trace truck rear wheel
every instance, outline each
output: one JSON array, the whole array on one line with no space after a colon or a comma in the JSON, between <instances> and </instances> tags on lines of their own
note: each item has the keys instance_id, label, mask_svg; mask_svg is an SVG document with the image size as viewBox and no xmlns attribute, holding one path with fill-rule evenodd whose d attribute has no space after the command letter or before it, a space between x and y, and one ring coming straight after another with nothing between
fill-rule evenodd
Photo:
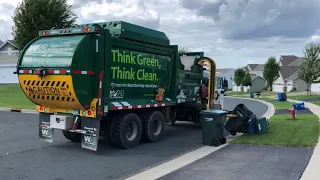
<instances>
[{"instance_id":1,"label":"truck rear wheel","mask_svg":"<svg viewBox=\"0 0 320 180\"><path fill-rule=\"evenodd\" d=\"M142 130L141 120L140 119L136 114L132 113L124 113L126 114L121 114L114 117L110 130L111 130L111 142L114 146L122 148L127 148L125 149L136 147L138 144L141 138Z\"/></svg>"},{"instance_id":2,"label":"truck rear wheel","mask_svg":"<svg viewBox=\"0 0 320 180\"><path fill-rule=\"evenodd\" d=\"M143 113L142 118L141 116L142 122L142 139L150 142L156 142L162 140L164 135L165 129L165 120L163 114L159 111L150 111L152 112L147 112Z\"/></svg>"},{"instance_id":3,"label":"truck rear wheel","mask_svg":"<svg viewBox=\"0 0 320 180\"><path fill-rule=\"evenodd\" d=\"M73 142L81 142L81 134L71 132L63 130L62 131L62 132L65 138Z\"/></svg>"}]
</instances>

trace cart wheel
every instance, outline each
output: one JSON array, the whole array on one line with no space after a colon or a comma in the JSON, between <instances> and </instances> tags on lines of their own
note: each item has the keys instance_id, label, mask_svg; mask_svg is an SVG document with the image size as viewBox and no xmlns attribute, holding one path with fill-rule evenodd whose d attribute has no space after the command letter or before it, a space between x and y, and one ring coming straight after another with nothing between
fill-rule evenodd
<instances>
[{"instance_id":1,"label":"cart wheel","mask_svg":"<svg viewBox=\"0 0 320 180\"><path fill-rule=\"evenodd\" d=\"M220 145L220 141L216 139L213 139L211 144L214 146L219 146Z\"/></svg>"},{"instance_id":2,"label":"cart wheel","mask_svg":"<svg viewBox=\"0 0 320 180\"><path fill-rule=\"evenodd\" d=\"M225 137L219 140L221 144L225 144L227 140L226 139Z\"/></svg>"},{"instance_id":3,"label":"cart wheel","mask_svg":"<svg viewBox=\"0 0 320 180\"><path fill-rule=\"evenodd\" d=\"M233 137L234 136L237 134L235 131L230 131L230 133Z\"/></svg>"}]
</instances>

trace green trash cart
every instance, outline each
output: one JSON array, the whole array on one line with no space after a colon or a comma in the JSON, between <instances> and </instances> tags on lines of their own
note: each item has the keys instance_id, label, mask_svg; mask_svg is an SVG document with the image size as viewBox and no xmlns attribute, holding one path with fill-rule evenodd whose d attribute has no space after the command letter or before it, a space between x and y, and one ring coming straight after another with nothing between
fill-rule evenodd
<instances>
[{"instance_id":1,"label":"green trash cart","mask_svg":"<svg viewBox=\"0 0 320 180\"><path fill-rule=\"evenodd\" d=\"M200 117L202 125L202 142L204 145L213 146L218 146L226 143L226 139L224 136L224 125L226 121L226 116L227 112L225 111L214 109L209 109L211 110L206 110L200 111Z\"/></svg>"}]
</instances>

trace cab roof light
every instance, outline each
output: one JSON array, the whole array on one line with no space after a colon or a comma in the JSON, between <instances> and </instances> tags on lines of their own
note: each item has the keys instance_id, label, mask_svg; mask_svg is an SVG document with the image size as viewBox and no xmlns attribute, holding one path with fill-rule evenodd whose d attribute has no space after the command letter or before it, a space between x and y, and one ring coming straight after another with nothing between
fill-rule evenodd
<instances>
[{"instance_id":1,"label":"cab roof light","mask_svg":"<svg viewBox=\"0 0 320 180\"><path fill-rule=\"evenodd\" d=\"M87 28L84 27L83 30L84 34L85 33L87 32Z\"/></svg>"}]
</instances>

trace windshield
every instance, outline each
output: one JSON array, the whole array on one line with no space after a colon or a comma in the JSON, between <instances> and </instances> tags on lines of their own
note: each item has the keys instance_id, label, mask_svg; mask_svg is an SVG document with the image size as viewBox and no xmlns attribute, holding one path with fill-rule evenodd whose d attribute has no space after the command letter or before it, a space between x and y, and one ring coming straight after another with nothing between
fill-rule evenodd
<instances>
[{"instance_id":1,"label":"windshield","mask_svg":"<svg viewBox=\"0 0 320 180\"><path fill-rule=\"evenodd\" d=\"M181 63L184 65L184 70L191 70L191 66L192 66L196 57L197 56L180 56Z\"/></svg>"}]
</instances>

